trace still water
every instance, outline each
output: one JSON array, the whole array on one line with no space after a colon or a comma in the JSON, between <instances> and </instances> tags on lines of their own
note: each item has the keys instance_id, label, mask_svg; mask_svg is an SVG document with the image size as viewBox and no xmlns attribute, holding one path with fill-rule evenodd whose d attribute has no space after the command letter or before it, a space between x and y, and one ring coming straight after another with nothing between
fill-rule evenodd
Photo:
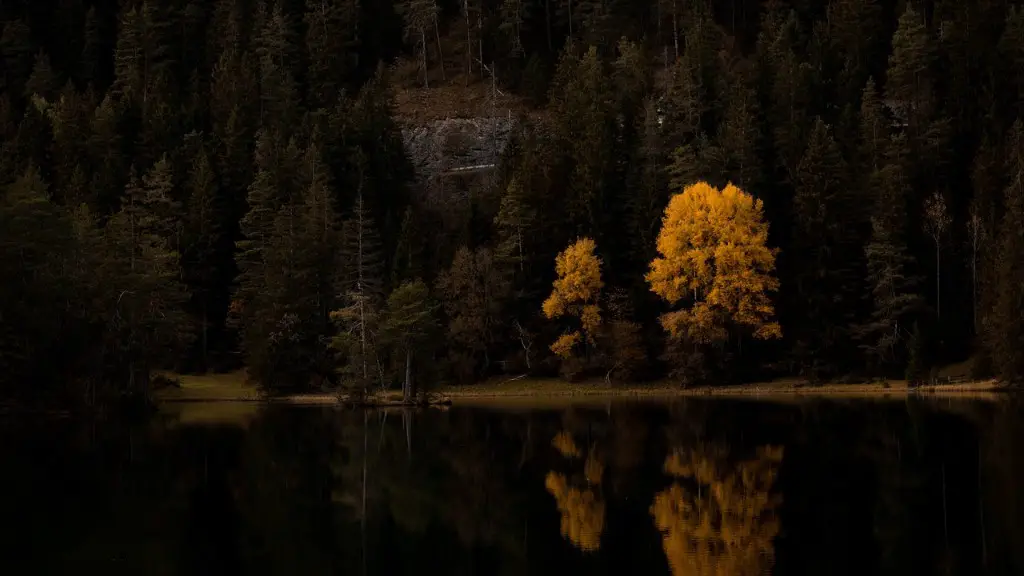
<instances>
[{"instance_id":1,"label":"still water","mask_svg":"<svg viewBox=\"0 0 1024 576\"><path fill-rule=\"evenodd\" d=\"M144 422L114 424L70 419L0 420L0 486L5 574L285 574L675 575L832 574L1024 574L1024 413L1009 402L933 401L772 403L691 399L669 403L616 402L542 408L456 407L444 410L374 412L250 405L179 404Z\"/></svg>"}]
</instances>

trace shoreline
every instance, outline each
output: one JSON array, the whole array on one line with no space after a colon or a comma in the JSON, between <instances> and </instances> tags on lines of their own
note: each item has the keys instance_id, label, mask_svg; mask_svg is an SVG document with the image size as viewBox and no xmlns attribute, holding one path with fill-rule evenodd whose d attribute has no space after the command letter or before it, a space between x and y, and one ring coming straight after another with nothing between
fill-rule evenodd
<instances>
[{"instance_id":1,"label":"shoreline","mask_svg":"<svg viewBox=\"0 0 1024 576\"><path fill-rule=\"evenodd\" d=\"M903 399L911 397L932 398L998 400L1015 389L993 380L909 387L905 381L896 381L855 384L830 384L812 385L793 380L684 388L664 383L618 386L602 381L572 383L556 379L515 379L500 381L491 380L472 385L442 386L435 390L436 398L428 403L404 404L393 393L361 405L347 402L336 393L305 393L280 396L266 396L236 373L226 375L180 376L181 385L156 391L155 398L158 404L169 404L195 402L240 402L308 406L385 407L455 405L509 402L521 403L572 402L587 400L699 398L726 398L760 400L792 400L819 398L852 399Z\"/></svg>"}]
</instances>

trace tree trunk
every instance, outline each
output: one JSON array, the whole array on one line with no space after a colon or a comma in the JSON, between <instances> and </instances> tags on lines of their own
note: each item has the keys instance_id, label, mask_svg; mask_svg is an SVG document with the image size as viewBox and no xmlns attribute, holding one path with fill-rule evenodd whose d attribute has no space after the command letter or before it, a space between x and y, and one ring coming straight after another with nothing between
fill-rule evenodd
<instances>
[{"instance_id":1,"label":"tree trunk","mask_svg":"<svg viewBox=\"0 0 1024 576\"><path fill-rule=\"evenodd\" d=\"M442 80L446 82L446 77L444 63L444 59L443 52L440 39L439 30L438 19L436 15L434 17L434 25L436 42L438 47L439 53L439 61L441 69L442 76Z\"/></svg>"},{"instance_id":2,"label":"tree trunk","mask_svg":"<svg viewBox=\"0 0 1024 576\"><path fill-rule=\"evenodd\" d=\"M203 313L201 342L202 350L202 361L204 370L208 370L208 309L206 297L204 293L203 302Z\"/></svg>"},{"instance_id":3,"label":"tree trunk","mask_svg":"<svg viewBox=\"0 0 1024 576\"><path fill-rule=\"evenodd\" d=\"M545 0L545 10L546 28L547 40L549 52L553 51L553 45L551 24L550 5L550 0Z\"/></svg>"},{"instance_id":4,"label":"tree trunk","mask_svg":"<svg viewBox=\"0 0 1024 576\"><path fill-rule=\"evenodd\" d=\"M425 30L421 25L420 29L421 35L421 40L422 64L424 80L424 87L429 89L429 81L427 71L427 52L425 34Z\"/></svg>"},{"instance_id":5,"label":"tree trunk","mask_svg":"<svg viewBox=\"0 0 1024 576\"><path fill-rule=\"evenodd\" d=\"M937 313L937 317L941 319L941 258L940 245L938 241L936 241L936 263L937 267L936 284L937 293L936 295Z\"/></svg>"},{"instance_id":6,"label":"tree trunk","mask_svg":"<svg viewBox=\"0 0 1024 576\"><path fill-rule=\"evenodd\" d=\"M978 308L977 285L977 246L975 242L972 257L972 323L976 335L978 332Z\"/></svg>"},{"instance_id":7,"label":"tree trunk","mask_svg":"<svg viewBox=\"0 0 1024 576\"><path fill-rule=\"evenodd\" d=\"M678 10L675 3L675 0L673 0L673 38L674 46L675 60L679 60L679 44L678 21Z\"/></svg>"},{"instance_id":8,"label":"tree trunk","mask_svg":"<svg viewBox=\"0 0 1024 576\"><path fill-rule=\"evenodd\" d=\"M568 9L569 31L569 35L570 41L573 37L573 29L572 6L572 0L568 0Z\"/></svg>"},{"instance_id":9,"label":"tree trunk","mask_svg":"<svg viewBox=\"0 0 1024 576\"><path fill-rule=\"evenodd\" d=\"M406 349L405 376L405 381L403 387L403 400L408 403L411 399L412 388L411 375L411 351Z\"/></svg>"},{"instance_id":10,"label":"tree trunk","mask_svg":"<svg viewBox=\"0 0 1024 576\"><path fill-rule=\"evenodd\" d=\"M464 12L466 29L467 41L466 47L467 53L467 75L466 82L468 85L469 78L472 74L472 49L471 28L469 14L469 0L464 0Z\"/></svg>"}]
</instances>

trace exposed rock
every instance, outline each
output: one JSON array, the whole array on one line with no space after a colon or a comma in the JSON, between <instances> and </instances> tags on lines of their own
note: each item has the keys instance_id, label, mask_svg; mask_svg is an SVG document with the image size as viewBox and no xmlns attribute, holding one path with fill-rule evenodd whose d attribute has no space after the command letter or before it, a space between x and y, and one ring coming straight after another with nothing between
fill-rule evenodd
<instances>
[{"instance_id":1,"label":"exposed rock","mask_svg":"<svg viewBox=\"0 0 1024 576\"><path fill-rule=\"evenodd\" d=\"M446 180L466 180L479 181L481 177L486 180L495 170L505 150L517 120L510 115L501 117L486 117L438 120L423 125L406 127L402 132L404 145L414 167L418 186L424 193L424 198L430 203L451 200L450 195L465 186L445 186Z\"/></svg>"}]
</instances>

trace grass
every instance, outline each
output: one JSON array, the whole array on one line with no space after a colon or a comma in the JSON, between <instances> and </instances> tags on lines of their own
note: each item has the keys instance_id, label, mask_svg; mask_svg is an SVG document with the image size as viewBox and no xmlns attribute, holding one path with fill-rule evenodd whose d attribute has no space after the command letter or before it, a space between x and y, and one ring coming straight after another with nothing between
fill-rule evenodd
<instances>
[{"instance_id":1,"label":"grass","mask_svg":"<svg viewBox=\"0 0 1024 576\"><path fill-rule=\"evenodd\" d=\"M602 401L618 398L724 397L778 400L816 397L902 399L912 395L949 398L997 399L1006 388L993 380L909 388L906 381L892 381L857 384L832 384L810 385L792 379L727 386L704 386L683 389L670 382L657 382L649 384L613 385L602 380L571 382L558 379L502 378L465 386L447 385L434 390L442 397L462 405L497 402L535 405L585 401L589 400ZM335 405L341 403L336 393L311 393L272 398L266 398L253 383L249 382L243 370L231 373L206 375L164 375L179 382L181 386L161 388L155 394L160 403L214 403L271 401L303 405ZM402 392L396 390L372 395L371 400L379 405L392 405L400 402ZM197 409L199 415L189 414L189 418L217 420L217 411L226 412L234 408L220 408Z\"/></svg>"},{"instance_id":2,"label":"grass","mask_svg":"<svg viewBox=\"0 0 1024 576\"><path fill-rule=\"evenodd\" d=\"M454 402L464 404L480 401L510 399L564 398L665 397L736 397L769 399L820 397L871 398L904 398L910 395L995 399L1006 389L994 380L910 388L905 380L857 384L835 384L807 385L795 380L786 380L725 386L703 386L684 389L668 382L659 382L646 385L615 386L603 381L571 383L555 379L520 379L492 381L466 386L449 386L441 388L439 392L452 398Z\"/></svg>"},{"instance_id":3,"label":"grass","mask_svg":"<svg viewBox=\"0 0 1024 576\"><path fill-rule=\"evenodd\" d=\"M183 375L168 373L160 374L179 383L179 387L169 386L156 390L154 394L157 400L165 402L231 401L256 401L264 399L256 384L249 381L245 370L240 370L233 372L218 374L190 375Z\"/></svg>"}]
</instances>

